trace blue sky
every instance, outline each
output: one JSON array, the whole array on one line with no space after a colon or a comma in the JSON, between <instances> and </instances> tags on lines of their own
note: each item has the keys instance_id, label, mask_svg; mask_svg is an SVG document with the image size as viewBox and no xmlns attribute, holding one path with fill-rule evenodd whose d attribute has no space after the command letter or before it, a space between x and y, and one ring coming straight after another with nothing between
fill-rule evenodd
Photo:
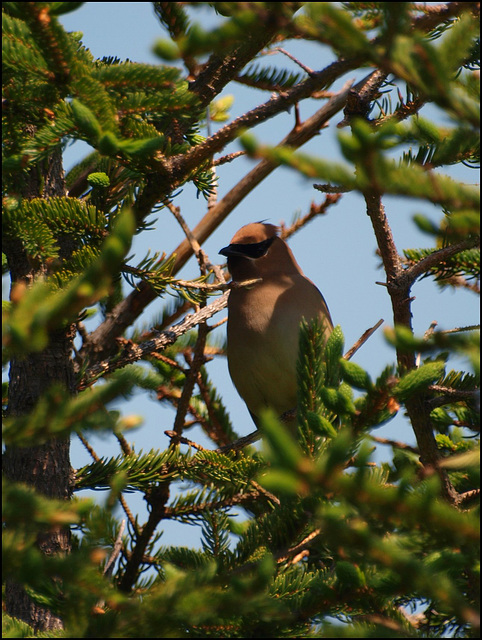
<instances>
[{"instance_id":1,"label":"blue sky","mask_svg":"<svg viewBox=\"0 0 482 640\"><path fill-rule=\"evenodd\" d=\"M338 204L293 237L289 243L304 272L321 290L329 306L334 323L342 326L348 349L365 330L383 318L386 326L393 326L390 302L385 288L374 283L383 279L372 229L361 196L346 193ZM156 38L166 37L149 2L87 2L77 10L60 18L66 30L83 32L83 41L95 57L111 56L154 64L161 63L151 51ZM204 245L212 262L223 263L217 251L228 243L236 230L244 224L262 219L276 224L282 221L289 223L296 212L307 213L312 201L321 202L323 196L314 190L311 183L290 169L280 168L242 202ZM478 300L468 291L439 290L428 278L416 283L413 289L413 321L415 332L422 335L434 319L441 330L478 323ZM165 448L168 442L163 430L171 428L174 412L160 407L155 398L140 394L119 406L124 415L142 415L144 426L126 435L137 449ZM398 249L430 246L431 238L419 232L412 221L414 213L423 213L438 221L441 212L430 204L413 199L386 197L384 203ZM230 412L234 427L241 436L253 431L254 427L244 404L237 395L229 378L226 361L220 358L208 365L208 370ZM156 228L137 237L133 249L138 261L150 250L171 253L183 238L182 231L166 210L157 217ZM385 341L382 330L378 331L353 358L375 378L395 357L392 349ZM282 45L309 67L319 71L334 59L330 49L314 43L295 42ZM329 159L341 160L337 138L340 116L301 150ZM261 141L270 144L278 143L294 124L294 113L285 113L253 129L252 133ZM187 185L176 202L189 225L193 228L206 212L206 204L203 198L197 198L194 187ZM269 99L270 95L241 86L230 86L222 95L233 94L235 101L230 113L234 117ZM219 194L220 198L254 166L254 161L243 158L219 169ZM414 443L414 437L406 420L400 414L387 425L376 430L375 435ZM162 542L191 545L197 544L199 533L191 527L168 524ZM97 436L91 440L99 455L114 456L119 454L117 442L104 436ZM88 152L85 144L76 144L66 149L65 166L67 170ZM165 301L155 301L138 321L138 326L151 327ZM79 441L72 444L72 465L79 468L91 460ZM280 54L260 59L263 64L297 68L285 57ZM181 273L181 277L192 278L198 275L196 260L191 259ZM191 13L206 29L211 26L206 8ZM454 176L473 183L477 179L473 171L456 168ZM301 117L305 118L322 105L318 100L301 106ZM144 511L143 500L132 495L129 499L135 511ZM199 430L193 429L186 434L190 439L207 444ZM340 88L348 78L361 79L366 71L341 78L334 89ZM381 446L375 455L375 460L387 458ZM234 142L226 152L240 149ZM427 115L439 117L433 108Z\"/></svg>"}]
</instances>

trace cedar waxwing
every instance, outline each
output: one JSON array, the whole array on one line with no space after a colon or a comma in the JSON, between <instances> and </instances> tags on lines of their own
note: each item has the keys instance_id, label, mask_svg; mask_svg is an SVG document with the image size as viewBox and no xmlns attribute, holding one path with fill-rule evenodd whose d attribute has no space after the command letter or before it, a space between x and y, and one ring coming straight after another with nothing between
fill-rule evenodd
<instances>
[{"instance_id":1,"label":"cedar waxwing","mask_svg":"<svg viewBox=\"0 0 482 640\"><path fill-rule=\"evenodd\" d=\"M298 353L299 328L302 318L309 321L317 317L325 328L326 340L333 327L329 311L322 295L315 285L303 274L287 244L277 235L278 229L273 224L253 223L242 227L234 236L229 246L222 249L219 253L227 257L228 268L234 282L240 282L261 277L261 282L248 286L231 289L228 302L227 351L229 372L236 389L244 401L257 426L263 408L271 407L279 416L297 407L297 384L296 369Z\"/></svg>"}]
</instances>

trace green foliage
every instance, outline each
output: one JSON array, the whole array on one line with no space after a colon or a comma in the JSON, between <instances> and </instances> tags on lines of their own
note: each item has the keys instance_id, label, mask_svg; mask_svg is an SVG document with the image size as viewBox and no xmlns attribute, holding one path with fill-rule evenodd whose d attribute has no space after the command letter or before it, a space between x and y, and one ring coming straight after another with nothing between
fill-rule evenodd
<instances>
[{"instance_id":1,"label":"green foliage","mask_svg":"<svg viewBox=\"0 0 482 640\"><path fill-rule=\"evenodd\" d=\"M40 263L51 263L54 259L59 257L58 237L60 233L68 233L76 242L77 248L87 244L93 249L99 249L108 229L109 221L103 213L79 200L65 197L51 198L48 203L44 199L36 198L31 200L15 201L5 209L3 220L3 232L21 240L28 259Z\"/></svg>"},{"instance_id":2,"label":"green foliage","mask_svg":"<svg viewBox=\"0 0 482 640\"><path fill-rule=\"evenodd\" d=\"M301 80L302 76L298 73L289 72L288 70L274 67L262 67L258 64L248 67L240 77L240 81L250 84L257 87L269 89L289 88Z\"/></svg>"},{"instance_id":3,"label":"green foliage","mask_svg":"<svg viewBox=\"0 0 482 640\"><path fill-rule=\"evenodd\" d=\"M132 215L128 210L117 217L112 233L105 241L98 256L89 265L83 274L76 277L63 291L59 291L48 282L40 280L28 292L21 284L15 295L13 304L4 320L4 346L11 352L22 354L39 351L48 344L48 333L72 321L81 310L97 301L108 292L111 282L130 246L134 229L134 221Z\"/></svg>"},{"instance_id":4,"label":"green foliage","mask_svg":"<svg viewBox=\"0 0 482 640\"><path fill-rule=\"evenodd\" d=\"M162 59L181 61L187 66L151 65L108 57L96 61L77 34L66 34L57 18L81 3L25 3L3 2L4 180L3 270L12 276L11 300L4 304L4 364L29 361L25 412L9 408L21 379L3 383L4 445L29 450L55 438L80 437L93 459L71 475L73 498L60 503L14 481L4 483L3 580L21 583L31 600L61 617L65 628L44 634L5 614L3 633L9 637L474 637L477 633L479 557L477 430L480 418L479 338L474 326L416 336L408 325L398 324L384 332L394 360L373 375L345 355L343 330L337 325L327 338L321 325L302 323L299 340L297 412L291 421L267 411L260 424L261 447L240 443L225 405L210 377L209 360L226 351L200 329L186 333L168 347L139 353L139 346L173 325L192 306L204 307L215 277L211 266L187 283L176 276L176 256L162 252L170 243L133 261L128 257L133 236L155 227L149 216L167 214L167 202L188 181L208 198L216 184L212 156L237 137L249 155L293 168L303 176L366 195L392 194L421 200L440 211L440 221L418 214L413 220L435 246L404 249L399 275L432 278L442 286L476 287L480 274L478 188L445 175L446 166L476 166L480 156L478 123L477 32L473 3L453 3L442 16L409 3L208 3L203 9L217 14L216 26L209 31L192 20L200 3L153 2L154 13L169 36L153 48ZM347 71L376 68L387 75L379 95L371 95L381 113L360 118L345 110L347 128L337 135L344 162L262 144L244 130L244 119L230 120L231 94L219 97L231 79L304 104L303 92L319 73L262 64L258 56L291 39L329 47L336 57L311 95L317 98ZM154 443L144 452L135 444L139 416L122 416L118 404L139 392L175 410L176 418L159 426L171 440L163 450ZM84 343L71 356L75 380L58 381L35 398L38 374L34 366L57 335L71 336L76 327ZM92 151L52 188L50 166L69 142L85 140ZM42 554L37 534L49 535L60 527L71 528L71 554ZM163 544L164 524L171 521L200 531L201 545ZM423 438L409 446L414 404L422 405L426 440L432 436L436 458L429 459ZM175 293L153 321L133 327L146 298ZM377 439L377 427L404 413L410 415L399 442ZM100 307L104 313L103 338L84 349L92 335L81 322ZM99 457L88 440L91 434L112 438L118 447ZM444 114L443 126L417 113L423 103L434 103ZM200 134L207 118L227 125L208 139ZM377 462L373 451L379 441L392 449L386 462ZM258 119L275 114L276 97L255 111ZM202 446L186 437L195 425L210 442ZM133 494L145 503L147 514L133 512ZM96 502L77 497L85 491L101 491ZM462 250L439 254L461 242ZM210 73L200 89L197 79ZM132 291L126 296L122 275Z\"/></svg>"},{"instance_id":5,"label":"green foliage","mask_svg":"<svg viewBox=\"0 0 482 640\"><path fill-rule=\"evenodd\" d=\"M338 53L346 55L351 55L360 53L368 49L369 42L365 34L355 23L346 11L337 8L331 3L308 3L306 7L306 15L300 18L300 25L302 29L324 42L336 43L336 49Z\"/></svg>"},{"instance_id":6,"label":"green foliage","mask_svg":"<svg viewBox=\"0 0 482 640\"><path fill-rule=\"evenodd\" d=\"M56 32L51 34L52 39L59 38L65 48L62 64L69 67L68 80L63 82L60 92L46 95L44 106L39 99L38 92L42 93L43 87L36 78L49 80L51 72L49 66L59 61L45 58L41 42L38 49L18 50L18 42L30 38L27 23L4 12L5 32L4 68L9 72L8 98L14 103L21 91L22 104L29 105L29 95L25 93L25 78L19 74L17 60L22 59L29 82L37 82L31 102L37 113L38 130L24 145L21 130L11 131L4 152L8 151L11 143L11 152L3 158L8 180L19 181L18 174L27 162L34 162L49 155L53 149L69 139L83 139L103 155L111 157L124 164L130 159L132 168L145 168L159 162L159 154L170 155L185 151L194 143L193 130L187 130L182 140L173 139L181 121L194 124L199 113L196 107L196 99L180 76L179 69L153 66L128 62L111 64L93 60L85 50L80 50L72 36L63 33L53 16L49 24ZM203 168L190 176L205 195L209 194L212 181L210 171Z\"/></svg>"}]
</instances>

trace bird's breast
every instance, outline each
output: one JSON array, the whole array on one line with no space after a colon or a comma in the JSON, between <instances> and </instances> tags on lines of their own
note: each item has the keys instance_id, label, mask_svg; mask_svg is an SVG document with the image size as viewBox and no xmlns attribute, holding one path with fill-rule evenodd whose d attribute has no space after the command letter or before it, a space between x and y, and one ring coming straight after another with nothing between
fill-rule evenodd
<instances>
[{"instance_id":1,"label":"bird's breast","mask_svg":"<svg viewBox=\"0 0 482 640\"><path fill-rule=\"evenodd\" d=\"M247 291L234 291L229 295L242 294L230 301L228 323L228 361L230 374L239 393L253 414L258 417L262 409L268 406L273 408L279 415L296 406L296 371L299 325L303 316L303 310L296 305L287 304L288 298L283 298L290 289L286 287L268 288L259 286Z\"/></svg>"}]
</instances>

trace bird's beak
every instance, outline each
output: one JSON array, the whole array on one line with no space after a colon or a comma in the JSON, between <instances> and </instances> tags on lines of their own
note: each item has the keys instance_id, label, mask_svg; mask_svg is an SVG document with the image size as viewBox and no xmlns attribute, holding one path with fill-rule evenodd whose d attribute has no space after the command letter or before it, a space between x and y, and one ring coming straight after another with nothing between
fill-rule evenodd
<instances>
[{"instance_id":1,"label":"bird's beak","mask_svg":"<svg viewBox=\"0 0 482 640\"><path fill-rule=\"evenodd\" d=\"M228 245L220 250L218 253L226 257L235 256L247 257L246 252L242 250L242 245Z\"/></svg>"}]
</instances>

